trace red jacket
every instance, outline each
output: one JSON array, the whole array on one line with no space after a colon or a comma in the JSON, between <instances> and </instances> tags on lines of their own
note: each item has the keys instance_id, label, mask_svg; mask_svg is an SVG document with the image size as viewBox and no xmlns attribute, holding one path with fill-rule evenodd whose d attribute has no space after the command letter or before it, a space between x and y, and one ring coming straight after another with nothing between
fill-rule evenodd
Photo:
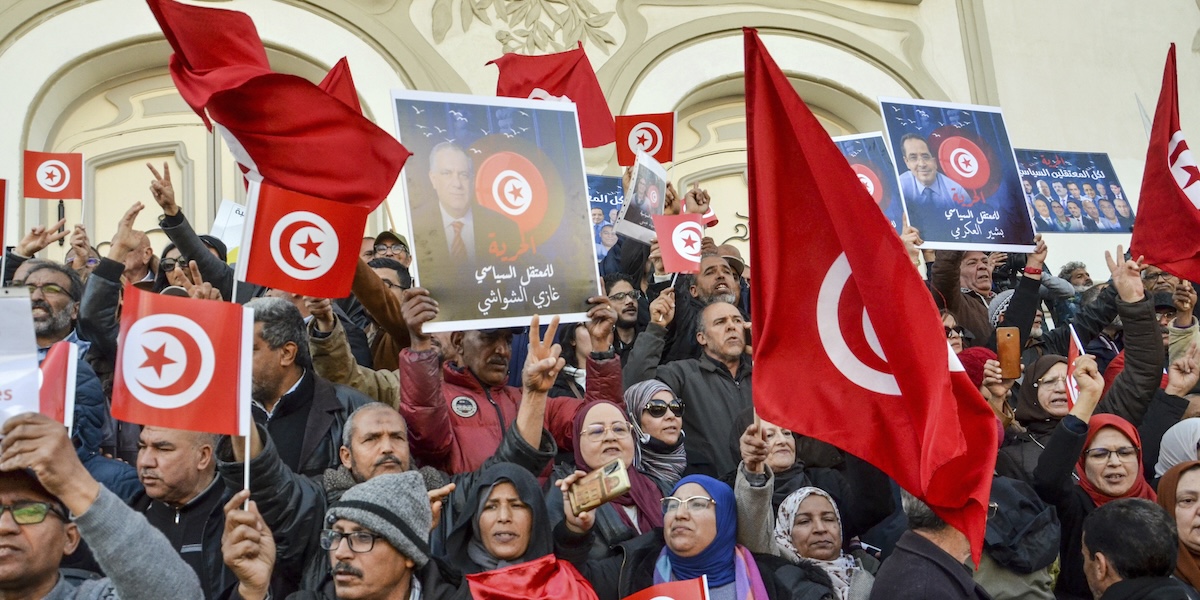
<instances>
[{"instance_id":1,"label":"red jacket","mask_svg":"<svg viewBox=\"0 0 1200 600\"><path fill-rule=\"evenodd\" d=\"M421 463L453 474L474 471L496 452L505 431L515 420L522 395L521 388L509 386L484 387L470 371L449 362L440 368L436 351L415 352L405 347L399 354L401 391L400 411L409 426L409 442L412 453ZM589 359L586 367L587 377L584 401L566 397L552 397L547 400L545 426L560 448L573 448L573 419L579 407L594 400L607 400L624 409L620 359L616 358L600 361Z\"/></svg>"}]
</instances>

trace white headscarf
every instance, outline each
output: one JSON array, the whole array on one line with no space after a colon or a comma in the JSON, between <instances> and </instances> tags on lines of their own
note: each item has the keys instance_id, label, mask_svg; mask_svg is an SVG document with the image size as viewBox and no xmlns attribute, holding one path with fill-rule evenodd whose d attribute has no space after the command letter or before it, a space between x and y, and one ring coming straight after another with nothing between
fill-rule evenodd
<instances>
[{"instance_id":1,"label":"white headscarf","mask_svg":"<svg viewBox=\"0 0 1200 600\"><path fill-rule=\"evenodd\" d=\"M1189 418L1180 421L1168 429L1161 439L1160 454L1155 469L1156 476L1161 477L1173 466L1198 459L1198 444L1200 444L1200 418Z\"/></svg>"},{"instance_id":2,"label":"white headscarf","mask_svg":"<svg viewBox=\"0 0 1200 600\"><path fill-rule=\"evenodd\" d=\"M792 541L791 533L800 504L810 495L818 495L827 499L833 507L834 513L838 521L840 533L842 521L837 505L828 493L816 487L804 487L793 492L780 504L774 530L774 540L785 558L795 563L803 561L816 565L826 571L833 583L833 588L840 600L846 600L849 594L851 577L860 568L854 558L841 552L836 560L828 561L800 556ZM835 541L841 546L843 540L839 538Z\"/></svg>"}]
</instances>

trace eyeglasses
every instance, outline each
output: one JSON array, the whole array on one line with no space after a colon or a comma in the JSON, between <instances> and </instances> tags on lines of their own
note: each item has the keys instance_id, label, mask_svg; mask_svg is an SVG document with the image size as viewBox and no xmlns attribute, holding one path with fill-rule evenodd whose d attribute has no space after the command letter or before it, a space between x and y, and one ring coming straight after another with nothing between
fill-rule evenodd
<instances>
[{"instance_id":1,"label":"eyeglasses","mask_svg":"<svg viewBox=\"0 0 1200 600\"><path fill-rule=\"evenodd\" d=\"M322 550L336 550L340 545L341 540L347 540L350 550L355 553L361 553L370 552L373 548L375 540L384 537L377 534L365 531L347 532L326 529L321 532L319 543Z\"/></svg>"},{"instance_id":2,"label":"eyeglasses","mask_svg":"<svg viewBox=\"0 0 1200 600\"><path fill-rule=\"evenodd\" d=\"M1035 388L1043 386L1046 386L1052 389L1057 389L1060 384L1064 384L1066 381L1066 377L1057 377L1048 379L1035 381L1034 386Z\"/></svg>"},{"instance_id":3,"label":"eyeglasses","mask_svg":"<svg viewBox=\"0 0 1200 600\"><path fill-rule=\"evenodd\" d=\"M378 244L374 246L375 253L381 253L390 252L396 254L408 254L408 248L403 245L399 244L388 245L382 244Z\"/></svg>"},{"instance_id":4,"label":"eyeglasses","mask_svg":"<svg viewBox=\"0 0 1200 600\"><path fill-rule=\"evenodd\" d=\"M709 497L701 496L694 496L683 499L669 496L662 498L661 502L664 516L669 513L678 511L679 507L684 504L687 508L688 512L696 512L703 511L717 504L715 500Z\"/></svg>"},{"instance_id":5,"label":"eyeglasses","mask_svg":"<svg viewBox=\"0 0 1200 600\"><path fill-rule=\"evenodd\" d=\"M94 267L99 264L100 260L99 258L89 256L84 262L84 265L88 267ZM65 261L66 263L73 264L79 259L75 256L71 256L70 259Z\"/></svg>"},{"instance_id":6,"label":"eyeglasses","mask_svg":"<svg viewBox=\"0 0 1200 600\"><path fill-rule=\"evenodd\" d=\"M1087 450L1084 454L1090 460L1097 462L1107 462L1112 455L1116 454L1121 462L1130 462L1136 460L1139 453L1138 448L1131 446L1127 446L1111 450L1104 448L1096 448Z\"/></svg>"},{"instance_id":7,"label":"eyeglasses","mask_svg":"<svg viewBox=\"0 0 1200 600\"><path fill-rule=\"evenodd\" d=\"M682 418L684 414L684 402L678 398L673 398L670 402L659 399L650 400L643 411L649 413L651 417L658 418L664 417L668 409L678 417Z\"/></svg>"},{"instance_id":8,"label":"eyeglasses","mask_svg":"<svg viewBox=\"0 0 1200 600\"><path fill-rule=\"evenodd\" d=\"M642 297L642 292L638 290L631 290L633 291L615 293L608 296L611 301L616 301L618 302L628 298L632 299L636 301Z\"/></svg>"},{"instance_id":9,"label":"eyeglasses","mask_svg":"<svg viewBox=\"0 0 1200 600\"><path fill-rule=\"evenodd\" d=\"M165 272L169 272L175 269L177 265L177 259L166 258L160 261L160 269Z\"/></svg>"},{"instance_id":10,"label":"eyeglasses","mask_svg":"<svg viewBox=\"0 0 1200 600\"><path fill-rule=\"evenodd\" d=\"M965 329L961 326L950 327L948 326L944 326L945 337L949 338L954 336L963 337Z\"/></svg>"},{"instance_id":11,"label":"eyeglasses","mask_svg":"<svg viewBox=\"0 0 1200 600\"><path fill-rule=\"evenodd\" d=\"M1155 272L1143 271L1142 274L1142 280L1156 280L1161 279L1166 280L1172 277L1168 272L1162 271Z\"/></svg>"},{"instance_id":12,"label":"eyeglasses","mask_svg":"<svg viewBox=\"0 0 1200 600\"><path fill-rule=\"evenodd\" d=\"M631 424L624 422L617 422L607 425L595 424L587 426L582 430L581 435L585 436L589 441L596 442L603 440L607 433L611 431L615 437L622 438L631 435Z\"/></svg>"},{"instance_id":13,"label":"eyeglasses","mask_svg":"<svg viewBox=\"0 0 1200 600\"><path fill-rule=\"evenodd\" d=\"M27 501L25 502L18 502L11 505L0 505L0 516L2 516L5 510L11 511L14 521L19 525L32 525L42 523L48 514L54 514L65 521L67 520L65 515L59 513L51 504L44 502Z\"/></svg>"},{"instance_id":14,"label":"eyeglasses","mask_svg":"<svg viewBox=\"0 0 1200 600\"><path fill-rule=\"evenodd\" d=\"M403 285L395 283L390 280L381 278L385 286L390 289L407 289Z\"/></svg>"},{"instance_id":15,"label":"eyeglasses","mask_svg":"<svg viewBox=\"0 0 1200 600\"><path fill-rule=\"evenodd\" d=\"M43 295L63 295L67 294L66 290L60 285L52 283L48 283L46 284L25 284L26 289L27 288L30 295L39 290L42 291Z\"/></svg>"}]
</instances>

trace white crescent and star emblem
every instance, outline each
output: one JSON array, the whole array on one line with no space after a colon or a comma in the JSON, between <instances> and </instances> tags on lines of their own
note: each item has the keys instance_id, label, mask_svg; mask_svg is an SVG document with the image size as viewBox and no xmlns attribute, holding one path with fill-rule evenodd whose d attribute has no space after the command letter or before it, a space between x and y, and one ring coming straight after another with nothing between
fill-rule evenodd
<instances>
[{"instance_id":1,"label":"white crescent and star emblem","mask_svg":"<svg viewBox=\"0 0 1200 600\"><path fill-rule=\"evenodd\" d=\"M154 314L138 319L128 331L122 344L122 374L125 385L140 402L157 409L176 409L193 402L209 387L215 371L215 355L212 343L204 329L193 320L178 314Z\"/></svg>"},{"instance_id":2,"label":"white crescent and star emblem","mask_svg":"<svg viewBox=\"0 0 1200 600\"><path fill-rule=\"evenodd\" d=\"M685 221L678 224L672 232L672 243L676 252L684 258L697 263L701 261L701 243L703 236L700 224L694 221Z\"/></svg>"},{"instance_id":3,"label":"white crescent and star emblem","mask_svg":"<svg viewBox=\"0 0 1200 600\"><path fill-rule=\"evenodd\" d=\"M1168 144L1168 155L1170 171L1177 184L1196 208L1200 209L1200 187L1194 187L1195 183L1200 182L1200 170L1189 148L1184 135L1181 130L1174 133Z\"/></svg>"},{"instance_id":4,"label":"white crescent and star emblem","mask_svg":"<svg viewBox=\"0 0 1200 600\"><path fill-rule=\"evenodd\" d=\"M868 344L877 357L886 361L876 334L864 307L861 323L840 323L839 318L839 301L852 272L846 255L842 253L831 265L820 287L817 302L817 317L819 340L834 366L850 381L869 391L885 395L900 396L900 391L895 375L877 370L865 364L851 349L847 343L843 331L844 327L860 326Z\"/></svg>"},{"instance_id":5,"label":"white crescent and star emblem","mask_svg":"<svg viewBox=\"0 0 1200 600\"><path fill-rule=\"evenodd\" d=\"M59 192L63 190L70 184L71 176L70 170L64 162L56 159L51 159L43 162L39 165L36 171L37 181L40 186L48 192Z\"/></svg>"},{"instance_id":6,"label":"white crescent and star emblem","mask_svg":"<svg viewBox=\"0 0 1200 600\"><path fill-rule=\"evenodd\" d=\"M953 169L965 178L971 178L979 171L979 163L975 156L968 150L964 148L957 148L950 153L950 162Z\"/></svg>"},{"instance_id":7,"label":"white crescent and star emblem","mask_svg":"<svg viewBox=\"0 0 1200 600\"><path fill-rule=\"evenodd\" d=\"M304 211L296 211L286 215L278 221L272 230L269 243L273 259L280 269L289 277L306 281L316 279L327 273L333 266L339 254L339 243L337 232L327 220L315 213Z\"/></svg>"},{"instance_id":8,"label":"white crescent and star emblem","mask_svg":"<svg viewBox=\"0 0 1200 600\"><path fill-rule=\"evenodd\" d=\"M527 179L520 172L510 169L502 170L494 179L490 190L498 207L508 215L517 216L526 212L530 207L532 200L532 189Z\"/></svg>"},{"instance_id":9,"label":"white crescent and star emblem","mask_svg":"<svg viewBox=\"0 0 1200 600\"><path fill-rule=\"evenodd\" d=\"M631 129L627 141L630 149L636 151L640 150L654 156L660 149L663 141L662 137L662 133L659 127L653 123L648 121L644 121L639 123Z\"/></svg>"}]
</instances>

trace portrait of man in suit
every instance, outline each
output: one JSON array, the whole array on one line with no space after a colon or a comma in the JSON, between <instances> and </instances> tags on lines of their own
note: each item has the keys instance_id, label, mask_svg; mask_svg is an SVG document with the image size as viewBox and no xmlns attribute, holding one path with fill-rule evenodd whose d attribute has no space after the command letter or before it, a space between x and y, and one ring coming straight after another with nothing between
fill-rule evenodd
<instances>
[{"instance_id":1,"label":"portrait of man in suit","mask_svg":"<svg viewBox=\"0 0 1200 600\"><path fill-rule=\"evenodd\" d=\"M900 175L899 182L907 207L910 223L917 228L929 239L947 240L953 227L945 213L959 209L969 196L963 187L939 172L938 159L932 155L928 142L919 134L907 133L901 139L902 159L908 170Z\"/></svg>"}]
</instances>

